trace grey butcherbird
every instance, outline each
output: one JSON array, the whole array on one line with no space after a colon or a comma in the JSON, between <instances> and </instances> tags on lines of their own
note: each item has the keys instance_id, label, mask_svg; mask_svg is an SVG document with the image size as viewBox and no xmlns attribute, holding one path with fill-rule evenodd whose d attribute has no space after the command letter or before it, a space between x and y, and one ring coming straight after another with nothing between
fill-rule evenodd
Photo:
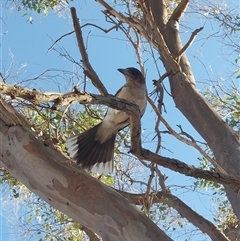
<instances>
[{"instance_id":1,"label":"grey butcherbird","mask_svg":"<svg viewBox=\"0 0 240 241\"><path fill-rule=\"evenodd\" d=\"M80 164L82 168L106 174L113 171L113 167L114 145L116 137L117 132L129 125L129 117L127 113L123 111L116 110L109 107L102 122L92 128L69 139L66 143L70 157L76 160L77 164ZM138 105L140 109L141 115L143 115L145 111L147 102L146 96L147 92L146 86L145 79L141 72L138 69L131 67L124 69L117 69L126 77L126 84L118 90L115 96L124 99L128 101L133 102Z\"/></svg>"}]
</instances>

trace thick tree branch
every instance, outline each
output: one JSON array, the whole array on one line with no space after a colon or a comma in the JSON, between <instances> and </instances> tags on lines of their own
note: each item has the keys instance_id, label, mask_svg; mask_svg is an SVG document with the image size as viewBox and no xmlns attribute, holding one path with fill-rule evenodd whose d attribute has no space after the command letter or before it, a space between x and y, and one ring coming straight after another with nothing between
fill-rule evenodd
<instances>
[{"instance_id":1,"label":"thick tree branch","mask_svg":"<svg viewBox=\"0 0 240 241\"><path fill-rule=\"evenodd\" d=\"M169 51L166 43L160 31L160 28L156 25L154 17L152 12L152 8L148 9L144 0L139 0L139 4L144 14L144 17L148 23L152 31L152 33L158 41L158 46L157 50L161 53L166 62L169 62L169 66L167 66L167 69L170 65L171 67L171 68L167 70L171 70L174 74L180 71L181 70L180 67L170 53L170 51Z\"/></svg>"},{"instance_id":2,"label":"thick tree branch","mask_svg":"<svg viewBox=\"0 0 240 241\"><path fill-rule=\"evenodd\" d=\"M216 226L202 216L197 213L177 197L173 195L169 192L162 192L164 191L150 194L152 203L162 203L174 208L181 216L185 218L190 222L197 227L203 232L209 235L210 238L214 241L229 241L229 239L221 232L216 228ZM136 205L144 205L147 201L147 196L150 195L146 193L140 194L134 194L122 191L116 190L119 193L130 200Z\"/></svg>"},{"instance_id":3,"label":"thick tree branch","mask_svg":"<svg viewBox=\"0 0 240 241\"><path fill-rule=\"evenodd\" d=\"M167 204L172 207L180 213L182 217L184 217L190 221L191 223L197 227L199 227L201 231L208 234L212 241L230 241L225 235L216 228L216 226L193 210L187 205L177 197L171 194L172 193L166 193L166 191L163 195L165 205L166 204Z\"/></svg>"},{"instance_id":4,"label":"thick tree branch","mask_svg":"<svg viewBox=\"0 0 240 241\"><path fill-rule=\"evenodd\" d=\"M184 14L188 6L189 2L189 0L182 0L175 9L172 14L170 18L171 20L178 21L178 23L180 19Z\"/></svg>"},{"instance_id":5,"label":"thick tree branch","mask_svg":"<svg viewBox=\"0 0 240 241\"><path fill-rule=\"evenodd\" d=\"M108 93L105 87L102 83L97 74L94 70L91 64L90 64L84 43L82 32L80 25L79 20L76 13L76 10L73 6L71 9L72 18L78 44L79 48L82 58L83 64L85 68L85 73L91 80L94 86L99 90L102 95L106 95Z\"/></svg>"},{"instance_id":6,"label":"thick tree branch","mask_svg":"<svg viewBox=\"0 0 240 241\"><path fill-rule=\"evenodd\" d=\"M138 116L139 109L137 105L123 99L117 98L113 95L109 95L105 96L84 92L74 87L74 92L66 93L66 94L46 92L41 92L17 86L9 85L5 84L4 82L0 82L0 93L8 95L14 98L21 98L30 102L36 105L45 102L53 102L52 110L58 109L63 106L78 102L82 104L101 104L106 105L113 108L123 110L130 114L133 113Z\"/></svg>"},{"instance_id":7,"label":"thick tree branch","mask_svg":"<svg viewBox=\"0 0 240 241\"><path fill-rule=\"evenodd\" d=\"M234 132L221 118L206 100L201 95L197 90L195 86L195 81L189 61L184 53L179 61L181 71L175 74L169 75L172 96L178 109L179 109L192 125L208 144L208 145L213 152L215 158L219 165L230 175L236 175L240 176L239 161L240 151L239 138ZM169 49L173 56L179 53L183 48L179 32L177 21L173 19L169 19L168 23L166 24L165 28L161 29L161 32ZM240 218L240 194L233 190L227 185L225 187L230 202L236 215ZM161 39L157 39L153 33L152 35L153 39L150 44L156 43L154 47L155 49ZM163 63L167 70L172 69L169 65L170 63L163 57ZM158 19L158 15L153 15L154 19ZM156 1L149 1L150 4ZM181 16L181 14L176 14L176 16ZM162 56L162 52L158 53ZM160 28L162 26L156 26Z\"/></svg>"},{"instance_id":8,"label":"thick tree branch","mask_svg":"<svg viewBox=\"0 0 240 241\"><path fill-rule=\"evenodd\" d=\"M148 160L165 167L183 174L189 176L197 178L204 178L204 179L231 186L236 192L240 189L240 179L236 176L224 174L216 172L207 171L196 168L188 165L178 160L160 156L146 149L142 149L141 142L141 134L140 114L138 106L133 103L115 97L111 95L105 96L93 94L88 93L79 91L71 93L64 94L50 93L42 93L34 90L34 91L27 89L6 84L2 82L0 85L0 93L11 94L11 92L14 93L14 97L19 97L23 98L36 104L41 102L45 102L49 101L54 102L53 109L61 106L70 104L75 102L79 102L83 104L101 104L106 105L112 108L123 110L130 115L131 141L131 152L135 155L141 160Z\"/></svg>"},{"instance_id":9,"label":"thick tree branch","mask_svg":"<svg viewBox=\"0 0 240 241\"><path fill-rule=\"evenodd\" d=\"M9 125L15 117L13 109L2 119L0 114L0 141L1 145L0 152L0 164L16 178L28 187L32 191L55 208L63 212L95 233L102 237L103 241L114 241L127 240L132 241L136 240L136 233L139 240L154 241L164 240L168 241L172 240L162 231L147 217L131 203L109 187L103 184L89 175L85 172L67 165L67 159L58 151L49 146L46 146L34 137L34 136L28 129L21 125L21 121L25 119L21 114L13 127ZM0 102L0 112L5 111L13 108L4 102Z\"/></svg>"},{"instance_id":10,"label":"thick tree branch","mask_svg":"<svg viewBox=\"0 0 240 241\"><path fill-rule=\"evenodd\" d=\"M168 20L169 8L167 2L162 0L155 1L149 0L145 0L146 7L152 12L153 16L157 16L159 17L154 19L157 27L161 30L162 27L163 29ZM139 0L139 2L142 2L142 0Z\"/></svg>"},{"instance_id":11,"label":"thick tree branch","mask_svg":"<svg viewBox=\"0 0 240 241\"><path fill-rule=\"evenodd\" d=\"M133 154L142 160L146 160L150 161L167 168L185 175L190 176L196 178L201 178L218 183L220 183L224 185L229 185L237 194L240 190L240 177L238 176L229 175L216 172L209 171L200 169L193 166L185 163L173 158L164 157L154 153L146 149L142 149L141 152L134 152Z\"/></svg>"},{"instance_id":12,"label":"thick tree branch","mask_svg":"<svg viewBox=\"0 0 240 241\"><path fill-rule=\"evenodd\" d=\"M53 102L55 101L63 95L59 93L49 92L42 92L36 91L34 88L33 90L21 87L22 86L14 85L10 85L0 81L0 93L5 94L9 96L13 99L17 98L21 98L35 104L38 104L42 102Z\"/></svg>"},{"instance_id":13,"label":"thick tree branch","mask_svg":"<svg viewBox=\"0 0 240 241\"><path fill-rule=\"evenodd\" d=\"M84 231L88 237L89 237L90 241L100 241L103 239L100 238L94 233L89 229L88 228L81 225L80 226L80 230Z\"/></svg>"}]
</instances>

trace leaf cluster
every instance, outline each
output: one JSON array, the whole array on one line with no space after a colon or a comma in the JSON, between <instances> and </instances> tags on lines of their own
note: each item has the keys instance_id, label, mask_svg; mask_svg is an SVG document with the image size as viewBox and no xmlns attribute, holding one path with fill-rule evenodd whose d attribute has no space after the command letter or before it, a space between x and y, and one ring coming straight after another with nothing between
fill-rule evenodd
<instances>
[{"instance_id":1,"label":"leaf cluster","mask_svg":"<svg viewBox=\"0 0 240 241\"><path fill-rule=\"evenodd\" d=\"M7 0L10 2L14 3L17 7L18 11L25 10L30 11L32 10L40 14L41 13L47 14L50 8L51 9L57 9L55 8L59 5L64 5L69 3L69 1L67 0ZM74 0L69 0L72 1Z\"/></svg>"}]
</instances>

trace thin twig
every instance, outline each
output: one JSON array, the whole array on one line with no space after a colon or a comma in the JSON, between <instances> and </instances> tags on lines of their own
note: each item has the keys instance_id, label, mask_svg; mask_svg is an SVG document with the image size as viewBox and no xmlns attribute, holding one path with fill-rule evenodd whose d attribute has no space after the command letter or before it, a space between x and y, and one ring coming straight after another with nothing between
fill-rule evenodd
<instances>
[{"instance_id":1,"label":"thin twig","mask_svg":"<svg viewBox=\"0 0 240 241\"><path fill-rule=\"evenodd\" d=\"M48 52L52 49L54 45L60 41L65 37L74 33L74 31L72 31L70 32L65 34L60 37L56 40L54 42L48 49L47 52Z\"/></svg>"},{"instance_id":2,"label":"thin twig","mask_svg":"<svg viewBox=\"0 0 240 241\"><path fill-rule=\"evenodd\" d=\"M164 192L169 192L169 191L166 186L165 184L165 180L168 178L163 174L162 173L158 168L157 164L156 167L154 169L157 174L159 178L159 184Z\"/></svg>"},{"instance_id":3,"label":"thin twig","mask_svg":"<svg viewBox=\"0 0 240 241\"><path fill-rule=\"evenodd\" d=\"M117 30L122 23L120 20L117 24L116 22L116 25L108 29L104 29L97 25L91 23L87 23L81 26L81 28L83 28L87 26L92 26L104 32L104 33L108 33L113 30L116 29Z\"/></svg>"},{"instance_id":4,"label":"thin twig","mask_svg":"<svg viewBox=\"0 0 240 241\"><path fill-rule=\"evenodd\" d=\"M192 142L196 143L195 139L189 134L184 131L183 130L181 126L182 125L177 125L177 128L178 126L181 131L181 134L187 136Z\"/></svg>"}]
</instances>

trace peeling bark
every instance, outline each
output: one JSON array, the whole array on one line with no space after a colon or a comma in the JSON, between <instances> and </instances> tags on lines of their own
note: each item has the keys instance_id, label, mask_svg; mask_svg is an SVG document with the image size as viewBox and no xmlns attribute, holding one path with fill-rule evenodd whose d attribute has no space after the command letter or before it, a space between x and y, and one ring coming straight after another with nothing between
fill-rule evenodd
<instances>
[{"instance_id":1,"label":"peeling bark","mask_svg":"<svg viewBox=\"0 0 240 241\"><path fill-rule=\"evenodd\" d=\"M132 203L110 188L81 170L75 168L67 164L67 158L59 152L51 147L45 145L35 138L33 134L26 128L25 119L19 114L15 115L16 111L9 105L0 101L0 113L8 111L8 115L0 115L0 141L1 145L0 152L0 157L1 165L7 170L16 178L28 187L32 191L55 208L63 212L75 220L88 228L102 237L104 241L124 241L128 240L157 241L162 240L170 241L171 239L161 230ZM17 122L11 121L17 118Z\"/></svg>"}]
</instances>

